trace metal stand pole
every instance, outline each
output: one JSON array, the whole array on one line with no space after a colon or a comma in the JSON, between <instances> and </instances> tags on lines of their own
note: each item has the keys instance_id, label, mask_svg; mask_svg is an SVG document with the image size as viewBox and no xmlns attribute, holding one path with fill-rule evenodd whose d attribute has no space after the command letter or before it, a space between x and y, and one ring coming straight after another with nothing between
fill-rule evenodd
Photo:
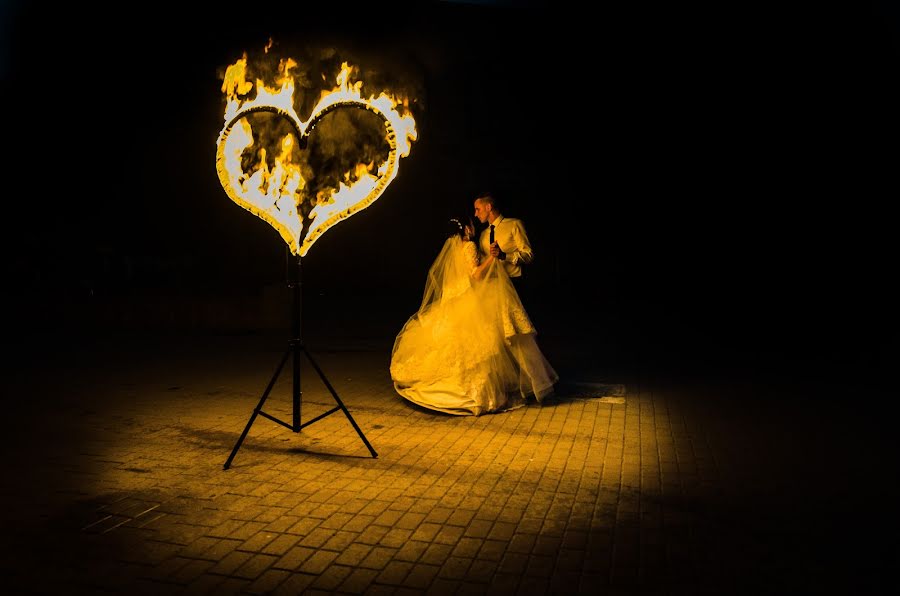
<instances>
[{"instance_id":1,"label":"metal stand pole","mask_svg":"<svg viewBox=\"0 0 900 596\"><path fill-rule=\"evenodd\" d=\"M295 433L337 411L342 411L369 451L373 458L377 458L377 454L325 375L302 342L301 327L302 295L302 266L301 257L296 256L296 268L291 266L292 255L288 250L287 257L287 283L292 293L292 337L289 341L289 347L282 358L230 455L224 465L225 471L229 468L257 416L260 415L288 428ZM338 405L305 423L301 423L301 392L300 359L301 353L305 355ZM290 355L292 359L293 370L292 379L292 401L293 413L291 425L263 411L263 406Z\"/></svg>"}]
</instances>

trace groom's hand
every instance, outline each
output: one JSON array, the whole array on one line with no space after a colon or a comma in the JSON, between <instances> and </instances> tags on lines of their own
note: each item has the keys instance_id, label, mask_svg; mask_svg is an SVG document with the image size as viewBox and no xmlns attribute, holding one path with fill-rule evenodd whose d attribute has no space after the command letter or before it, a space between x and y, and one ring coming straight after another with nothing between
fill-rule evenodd
<instances>
[{"instance_id":1,"label":"groom's hand","mask_svg":"<svg viewBox=\"0 0 900 596\"><path fill-rule=\"evenodd\" d=\"M506 254L500 249L498 244L495 241L490 248L490 254L494 257L500 260L505 260Z\"/></svg>"}]
</instances>

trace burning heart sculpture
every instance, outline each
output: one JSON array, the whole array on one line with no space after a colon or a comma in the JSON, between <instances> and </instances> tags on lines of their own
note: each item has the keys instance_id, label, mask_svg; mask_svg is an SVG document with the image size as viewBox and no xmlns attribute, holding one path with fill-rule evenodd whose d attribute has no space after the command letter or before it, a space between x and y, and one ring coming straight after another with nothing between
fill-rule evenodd
<instances>
[{"instance_id":1,"label":"burning heart sculpture","mask_svg":"<svg viewBox=\"0 0 900 596\"><path fill-rule=\"evenodd\" d=\"M294 83L292 77L283 76L281 90L272 90L258 81L255 99L242 102L236 96L252 91L252 84L243 80L247 62L245 58L229 68L223 88L230 96L225 115L225 123L217 142L216 167L221 184L231 200L267 222L277 230L295 255L305 256L310 248L329 228L367 207L380 197L397 174L400 158L409 155L412 140L416 139L415 123L411 115L402 115L397 111L398 101L384 93L376 98L364 99L360 92L362 83L349 84L351 69L345 62L337 79L337 87L330 92L324 93L305 122L301 120L293 106ZM360 163L345 174L338 186L311 195L306 191L307 183L301 168L291 157L296 147L306 148L310 134L327 115L341 108L363 109L377 116L385 123L383 140L387 145L387 156L372 174L374 163ZM260 162L253 173L245 171L244 160L256 143L248 116L261 113L275 114L289 123L291 132L282 136L273 166L269 166L265 147L257 148ZM289 62L283 70L286 75L295 63Z\"/></svg>"}]
</instances>

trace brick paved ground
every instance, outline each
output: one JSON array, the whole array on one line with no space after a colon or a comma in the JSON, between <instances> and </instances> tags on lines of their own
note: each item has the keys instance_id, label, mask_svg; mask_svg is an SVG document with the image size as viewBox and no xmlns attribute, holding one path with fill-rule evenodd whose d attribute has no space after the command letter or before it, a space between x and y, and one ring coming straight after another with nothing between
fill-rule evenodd
<instances>
[{"instance_id":1,"label":"brick paved ground","mask_svg":"<svg viewBox=\"0 0 900 596\"><path fill-rule=\"evenodd\" d=\"M297 434L259 417L229 471L221 469L285 347L277 337L236 335L227 337L112 338L61 351L50 339L31 346L7 380L8 412L4 450L4 583L11 593L174 593L561 594L828 593L878 593L883 579L896 571L896 546L891 545L896 472L885 439L858 422L871 398L861 389L841 401L817 401L785 384L777 387L707 375L701 384L667 373L651 358L640 357L618 371L627 388L624 399L604 400L583 386L543 405L478 418L443 416L408 405L393 392L387 372L389 344L348 342L314 354L380 456L373 460L343 415L336 413ZM308 366L304 370L304 421L334 404ZM551 357L580 363L582 380L590 378L590 346L548 346ZM265 410L290 418L285 374Z\"/></svg>"}]
</instances>

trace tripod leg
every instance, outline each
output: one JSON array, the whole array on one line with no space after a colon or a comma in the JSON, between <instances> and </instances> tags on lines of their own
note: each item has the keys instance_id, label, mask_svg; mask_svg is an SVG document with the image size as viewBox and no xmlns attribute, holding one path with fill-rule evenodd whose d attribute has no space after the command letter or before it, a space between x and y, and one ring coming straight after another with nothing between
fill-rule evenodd
<instances>
[{"instance_id":1,"label":"tripod leg","mask_svg":"<svg viewBox=\"0 0 900 596\"><path fill-rule=\"evenodd\" d=\"M332 395L340 408L348 419L355 430L370 452L373 458L377 458L377 454L359 427L326 377L321 369L304 346L303 351L329 391Z\"/></svg>"},{"instance_id":2,"label":"tripod leg","mask_svg":"<svg viewBox=\"0 0 900 596\"><path fill-rule=\"evenodd\" d=\"M231 464L255 419L262 409L263 405L272 389L286 362L290 354L293 350L289 349L282 358L274 374L264 392L259 402L253 412L247 424L224 465L223 469L228 470Z\"/></svg>"}]
</instances>

